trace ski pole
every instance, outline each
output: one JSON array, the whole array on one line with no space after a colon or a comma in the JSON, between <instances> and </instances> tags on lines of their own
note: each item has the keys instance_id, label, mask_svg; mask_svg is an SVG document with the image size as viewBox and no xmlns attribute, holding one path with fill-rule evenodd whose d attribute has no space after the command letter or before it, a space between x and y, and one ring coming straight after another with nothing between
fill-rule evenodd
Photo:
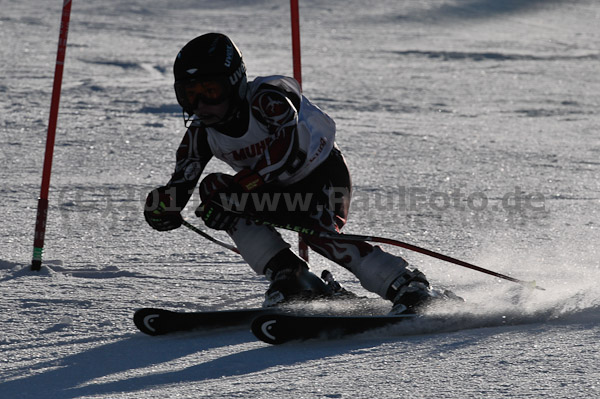
<instances>
[{"instance_id":1,"label":"ski pole","mask_svg":"<svg viewBox=\"0 0 600 399\"><path fill-rule=\"evenodd\" d=\"M537 286L535 281L526 281L518 279L477 266L473 264L439 253L407 243L397 240L388 238L364 235L336 233L320 231L300 226L288 224L282 224L251 218L254 222L297 232L315 237L347 241L367 241L391 245L403 248L445 261L506 280L520 284L529 288L534 288L540 290L545 290L543 287Z\"/></svg>"},{"instance_id":2,"label":"ski pole","mask_svg":"<svg viewBox=\"0 0 600 399\"><path fill-rule=\"evenodd\" d=\"M522 285L526 287L545 291L545 289L537 285L535 281L526 281L518 279L480 267L470 263L439 253L414 245L397 240L388 238L374 236L351 234L344 234L320 231L300 226L288 224L280 224L254 218L248 216L249 219L258 224L262 224L274 227L297 232L303 234L314 237L324 238L347 241L366 241L386 244L403 248L451 263L502 279ZM191 230L219 245L229 249L239 254L239 250L233 246L216 239L192 225L186 221L182 223Z\"/></svg>"},{"instance_id":3,"label":"ski pole","mask_svg":"<svg viewBox=\"0 0 600 399\"><path fill-rule=\"evenodd\" d=\"M318 236L323 237L341 240L355 241L357 240L374 242L391 245L407 249L416 252L451 263L503 279L520 284L529 288L532 288L545 291L545 289L539 286L537 286L535 281L525 281L483 268L479 266L433 251L404 242L388 238L380 237L355 235L337 234L334 235L320 232Z\"/></svg>"},{"instance_id":4,"label":"ski pole","mask_svg":"<svg viewBox=\"0 0 600 399\"><path fill-rule=\"evenodd\" d=\"M219 240L213 237L196 227L191 224L185 220L183 220L182 223L184 226L193 231L212 242L217 244L234 252L238 254L240 254L239 250L234 246Z\"/></svg>"}]
</instances>

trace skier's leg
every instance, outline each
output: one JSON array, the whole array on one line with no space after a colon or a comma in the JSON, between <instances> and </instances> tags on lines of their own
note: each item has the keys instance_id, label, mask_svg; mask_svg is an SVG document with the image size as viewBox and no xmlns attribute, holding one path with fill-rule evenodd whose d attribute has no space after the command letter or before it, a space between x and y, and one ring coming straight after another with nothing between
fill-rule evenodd
<instances>
[{"instance_id":1,"label":"skier's leg","mask_svg":"<svg viewBox=\"0 0 600 399\"><path fill-rule=\"evenodd\" d=\"M353 242L304 236L303 238L312 249L350 271L357 277L364 288L394 302L394 311L398 313L413 311L430 297L429 285L423 273L408 268L408 264L403 258L383 251L380 247L364 242ZM313 221L315 228L338 232L342 229L347 220L352 190L352 185L347 166L340 152L335 148L327 161L310 178L291 188L301 192L311 192L315 194L311 208L313 211L303 217ZM324 180L318 176L327 176Z\"/></svg>"},{"instance_id":2,"label":"skier's leg","mask_svg":"<svg viewBox=\"0 0 600 399\"><path fill-rule=\"evenodd\" d=\"M291 251L289 245L274 228L264 225L255 223L247 219L238 218L227 231L244 259L257 274L265 275L272 283L266 294L265 306L271 306L281 302L299 297L306 297L329 294L331 290L322 280L309 271L308 265ZM232 176L221 173L213 173L204 178L200 185L200 193L203 201L214 193L227 187L232 183ZM250 202L246 212L256 212Z\"/></svg>"},{"instance_id":3,"label":"skier's leg","mask_svg":"<svg viewBox=\"0 0 600 399\"><path fill-rule=\"evenodd\" d=\"M416 269L409 268L407 262L401 257L393 255L384 251L378 246L373 246L364 242L356 242L306 237L307 243L312 249L349 270L358 278L362 286L369 291L377 294L383 298L392 301L393 305L392 312L396 314L407 313L414 313L419 307L424 305L437 294L432 290L424 274Z\"/></svg>"},{"instance_id":4,"label":"skier's leg","mask_svg":"<svg viewBox=\"0 0 600 399\"><path fill-rule=\"evenodd\" d=\"M265 275L267 263L280 252L291 247L284 241L280 234L272 228L262 225L258 225L245 219L239 219L234 228L227 232L233 240L240 253L243 258L257 274Z\"/></svg>"},{"instance_id":5,"label":"skier's leg","mask_svg":"<svg viewBox=\"0 0 600 399\"><path fill-rule=\"evenodd\" d=\"M244 219L240 219L229 233L245 261L249 264L256 273L265 275L271 284L265 295L265 301L263 306L274 306L285 301L331 294L331 289L318 277L309 271L309 267L307 263L296 255L289 249L290 245L283 240L279 233L272 228L264 225L259 225Z\"/></svg>"}]
</instances>

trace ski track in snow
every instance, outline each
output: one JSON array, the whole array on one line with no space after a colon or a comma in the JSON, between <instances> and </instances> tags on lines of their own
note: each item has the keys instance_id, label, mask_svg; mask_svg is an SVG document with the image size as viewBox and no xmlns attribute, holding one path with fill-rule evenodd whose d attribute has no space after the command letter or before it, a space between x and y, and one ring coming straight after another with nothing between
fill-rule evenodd
<instances>
[{"instance_id":1,"label":"ski track in snow","mask_svg":"<svg viewBox=\"0 0 600 399\"><path fill-rule=\"evenodd\" d=\"M349 163L356 191L347 232L398 238L542 286L547 291L531 290L416 254L398 251L439 285L447 286L468 300L465 306L432 308L432 314L449 316L446 322L394 326L335 341L308 341L270 347L242 329L151 338L136 331L131 318L136 308L145 307L192 310L259 306L267 284L235 255L183 229L162 234L147 228L140 210L147 191L168 181L183 128L172 88L171 65L177 51L194 36L213 30L229 34L243 52L250 77L279 73L292 75L288 3L276 1L105 1L73 3L54 160L44 266L38 274L29 270L60 18L60 1L27 0L3 3L0 33L0 148L3 213L0 248L0 398L268 398L533 397L600 397L600 265L598 261L600 185L599 92L600 5L592 0L430 0L403 2L301 1L303 82L306 95L337 120L339 144ZM367 296L349 273L312 254L311 265L317 272L328 267L347 288ZM193 198L184 215L193 223L198 198ZM222 170L224 165L212 160L206 172ZM374 299L384 313L387 305Z\"/></svg>"}]
</instances>

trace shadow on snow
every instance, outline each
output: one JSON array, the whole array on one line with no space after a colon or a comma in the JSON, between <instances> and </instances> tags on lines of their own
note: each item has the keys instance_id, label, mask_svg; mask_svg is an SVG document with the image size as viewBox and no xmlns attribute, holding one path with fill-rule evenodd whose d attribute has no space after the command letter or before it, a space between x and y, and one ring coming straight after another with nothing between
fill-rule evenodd
<instances>
[{"instance_id":1,"label":"shadow on snow","mask_svg":"<svg viewBox=\"0 0 600 399\"><path fill-rule=\"evenodd\" d=\"M460 330L454 323L424 332L428 335L411 335L411 331L393 327L363 334L351 339L294 343L278 346L261 346L249 349L240 348L235 352L204 362L199 354L197 360L185 360L193 365L172 371L135 370L154 367L167 362L208 350L254 342L254 338L248 331L230 330L207 334L177 334L166 337L149 337L138 333L108 344L57 360L44 362L35 366L36 370L53 369L30 376L0 384L0 397L38 398L42 393L44 398L57 398L66 399L95 394L100 395L121 392L134 392L148 389L156 386L196 382L255 373L277 366L290 366L305 362L329 357L379 345L385 341L402 339L404 345L418 344L427 341L438 341L440 333ZM464 328L475 328L478 332L464 331L451 342L443 341L443 345L454 347L473 344L480 339L488 339L492 335L505 333L509 330L539 328L540 323L580 325L581 329L596 328L600 315L600 308L596 306L554 318L538 314L524 315L503 327L501 322L483 319L478 326L471 320L473 325L464 324L465 320L474 319L469 317L457 318ZM113 376L113 381L93 381L102 378L111 379L111 375L128 372L137 375Z\"/></svg>"}]
</instances>

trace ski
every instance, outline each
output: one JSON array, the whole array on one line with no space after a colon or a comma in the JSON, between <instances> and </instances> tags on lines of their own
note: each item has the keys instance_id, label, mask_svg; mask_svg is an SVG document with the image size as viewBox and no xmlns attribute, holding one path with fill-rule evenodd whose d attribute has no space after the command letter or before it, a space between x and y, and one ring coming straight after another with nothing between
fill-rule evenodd
<instances>
[{"instance_id":1,"label":"ski","mask_svg":"<svg viewBox=\"0 0 600 399\"><path fill-rule=\"evenodd\" d=\"M175 332L195 330L196 329L211 329L241 326L248 326L253 319L258 316L277 312L277 309L261 308L253 308L234 310L211 311L189 312L179 312L156 308L143 308L136 311L133 318L134 323L139 330L146 334L154 336L167 334Z\"/></svg>"},{"instance_id":2,"label":"ski","mask_svg":"<svg viewBox=\"0 0 600 399\"><path fill-rule=\"evenodd\" d=\"M263 314L256 317L252 322L251 327L252 331L257 338L269 344L281 344L291 341L318 338L331 339L364 332L369 330L383 327L409 320L413 320L419 316L413 315L383 316L337 316L315 315Z\"/></svg>"}]
</instances>

